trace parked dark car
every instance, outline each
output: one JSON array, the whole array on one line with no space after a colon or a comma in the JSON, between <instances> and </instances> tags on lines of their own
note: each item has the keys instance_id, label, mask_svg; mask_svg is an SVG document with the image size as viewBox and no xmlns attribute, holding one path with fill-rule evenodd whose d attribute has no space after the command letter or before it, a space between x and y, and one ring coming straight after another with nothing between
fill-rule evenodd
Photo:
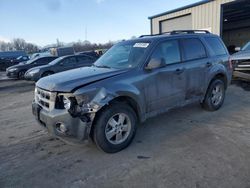
<instances>
[{"instance_id":1,"label":"parked dark car","mask_svg":"<svg viewBox=\"0 0 250 188\"><path fill-rule=\"evenodd\" d=\"M66 56L60 57L56 59L47 65L36 67L31 69L27 71L25 75L25 79L34 81L38 81L41 77L49 76L49 75L64 71L81 67L87 66L91 66L96 60L96 58L85 55L68 55L70 56Z\"/></svg>"},{"instance_id":2,"label":"parked dark car","mask_svg":"<svg viewBox=\"0 0 250 188\"><path fill-rule=\"evenodd\" d=\"M21 56L15 59L0 59L0 70L5 71L6 71L7 68L18 64L21 62L24 62L29 60L29 57L27 56Z\"/></svg>"},{"instance_id":3,"label":"parked dark car","mask_svg":"<svg viewBox=\"0 0 250 188\"><path fill-rule=\"evenodd\" d=\"M18 63L17 61L16 63L17 58L20 57L28 57L26 53L23 51L7 51L5 52L0 52L0 69L1 71L5 71L8 67L12 66Z\"/></svg>"},{"instance_id":4,"label":"parked dark car","mask_svg":"<svg viewBox=\"0 0 250 188\"><path fill-rule=\"evenodd\" d=\"M236 79L241 79L245 80L250 81L250 42L248 42L240 51L232 55L231 58L234 68L234 72L233 74Z\"/></svg>"},{"instance_id":5,"label":"parked dark car","mask_svg":"<svg viewBox=\"0 0 250 188\"><path fill-rule=\"evenodd\" d=\"M57 74L41 79L36 83L35 98L32 105L33 113L41 125L47 129L51 134L64 140L81 142L88 138L92 138L98 147L104 151L110 153L117 152L128 146L134 138L138 123L174 108L179 107L196 102L200 103L203 108L210 111L216 111L222 106L225 98L225 92L231 80L232 71L229 59L229 54L221 39L217 36L205 31L175 31L170 33L156 36L143 36L138 39L130 40L121 42L115 45L96 61L92 67L76 69Z\"/></svg>"},{"instance_id":6,"label":"parked dark car","mask_svg":"<svg viewBox=\"0 0 250 188\"><path fill-rule=\"evenodd\" d=\"M58 57L53 56L50 56L46 57L41 57L30 60L26 62L20 63L17 65L12 66L8 68L7 67L6 73L8 77L13 78L23 79L26 71L31 68L43 65L45 65L56 59Z\"/></svg>"}]
</instances>

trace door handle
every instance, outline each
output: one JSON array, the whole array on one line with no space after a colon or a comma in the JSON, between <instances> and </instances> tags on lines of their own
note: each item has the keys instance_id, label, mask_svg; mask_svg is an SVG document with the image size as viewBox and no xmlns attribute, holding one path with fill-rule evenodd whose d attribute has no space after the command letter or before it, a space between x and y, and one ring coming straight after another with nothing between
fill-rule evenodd
<instances>
[{"instance_id":1,"label":"door handle","mask_svg":"<svg viewBox=\"0 0 250 188\"><path fill-rule=\"evenodd\" d=\"M183 73L185 69L183 68L180 68L176 69L175 73L178 74L182 74Z\"/></svg>"},{"instance_id":2,"label":"door handle","mask_svg":"<svg viewBox=\"0 0 250 188\"><path fill-rule=\"evenodd\" d=\"M212 63L211 62L207 62L206 65L206 67L211 67L212 65Z\"/></svg>"}]
</instances>

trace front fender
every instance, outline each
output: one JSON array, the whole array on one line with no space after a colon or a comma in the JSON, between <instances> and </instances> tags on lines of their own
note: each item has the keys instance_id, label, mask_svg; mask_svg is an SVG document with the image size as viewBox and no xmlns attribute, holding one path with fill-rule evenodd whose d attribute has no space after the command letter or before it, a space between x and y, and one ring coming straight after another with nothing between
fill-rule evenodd
<instances>
[{"instance_id":1,"label":"front fender","mask_svg":"<svg viewBox=\"0 0 250 188\"><path fill-rule=\"evenodd\" d=\"M119 97L126 97L130 98L134 102L136 107L139 114L143 113L144 102L144 98L139 89L132 85L124 84L118 83L120 84L112 84L112 87L106 88L105 87L99 88L84 89L84 88L77 90L74 94L79 105L83 107L84 114L85 113L94 113L98 111L107 104L108 106L110 102L115 99Z\"/></svg>"}]
</instances>

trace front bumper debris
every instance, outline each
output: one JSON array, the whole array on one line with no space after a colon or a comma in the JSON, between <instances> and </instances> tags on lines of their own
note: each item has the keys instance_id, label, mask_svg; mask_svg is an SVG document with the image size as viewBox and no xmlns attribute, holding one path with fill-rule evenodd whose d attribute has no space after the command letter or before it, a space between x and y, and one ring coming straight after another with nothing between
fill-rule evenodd
<instances>
[{"instance_id":1,"label":"front bumper debris","mask_svg":"<svg viewBox=\"0 0 250 188\"><path fill-rule=\"evenodd\" d=\"M242 79L248 81L250 81L250 62L248 61L243 61L245 62L237 63L234 67L233 77L237 79Z\"/></svg>"}]
</instances>

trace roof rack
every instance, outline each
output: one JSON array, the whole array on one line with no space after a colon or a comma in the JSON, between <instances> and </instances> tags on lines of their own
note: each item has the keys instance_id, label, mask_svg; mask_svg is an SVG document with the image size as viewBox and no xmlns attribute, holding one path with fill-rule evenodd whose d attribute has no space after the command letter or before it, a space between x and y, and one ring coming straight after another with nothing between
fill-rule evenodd
<instances>
[{"instance_id":1,"label":"roof rack","mask_svg":"<svg viewBox=\"0 0 250 188\"><path fill-rule=\"evenodd\" d=\"M206 34L210 34L210 32L206 30L174 30L170 32L159 33L161 34L147 35L141 35L139 38L154 36L166 35L166 34L170 35L185 34L202 34L202 33Z\"/></svg>"},{"instance_id":2,"label":"roof rack","mask_svg":"<svg viewBox=\"0 0 250 188\"><path fill-rule=\"evenodd\" d=\"M156 36L164 35L169 34L170 36L171 32L162 32L164 33L150 35L141 35L139 38L147 37Z\"/></svg>"},{"instance_id":3,"label":"roof rack","mask_svg":"<svg viewBox=\"0 0 250 188\"><path fill-rule=\"evenodd\" d=\"M171 35L178 34L200 34L201 33L210 34L210 32L206 30L175 30L171 32L170 31Z\"/></svg>"}]
</instances>

